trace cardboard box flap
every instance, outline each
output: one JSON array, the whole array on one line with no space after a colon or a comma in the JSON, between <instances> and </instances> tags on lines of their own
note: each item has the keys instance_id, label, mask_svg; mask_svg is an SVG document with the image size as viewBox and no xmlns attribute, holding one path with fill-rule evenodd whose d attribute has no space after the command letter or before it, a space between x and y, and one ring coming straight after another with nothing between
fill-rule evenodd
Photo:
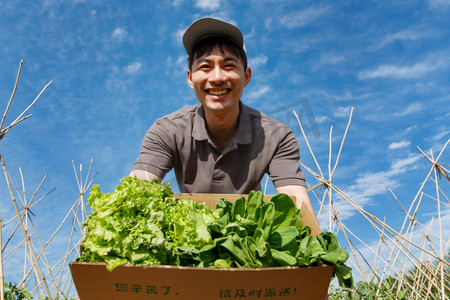
<instances>
[{"instance_id":1,"label":"cardboard box flap","mask_svg":"<svg viewBox=\"0 0 450 300\"><path fill-rule=\"evenodd\" d=\"M306 225L310 226L311 230L311 235L315 236L318 234L322 233L322 231L319 224L316 219L313 215L308 208L305 203L302 203L301 211L302 215L303 224Z\"/></svg>"}]
</instances>

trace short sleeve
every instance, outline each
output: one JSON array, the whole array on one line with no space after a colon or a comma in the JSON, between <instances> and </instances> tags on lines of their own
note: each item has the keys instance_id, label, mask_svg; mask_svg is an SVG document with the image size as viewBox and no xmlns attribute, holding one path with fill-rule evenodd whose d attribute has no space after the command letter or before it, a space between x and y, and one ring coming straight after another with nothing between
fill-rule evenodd
<instances>
[{"instance_id":1,"label":"short sleeve","mask_svg":"<svg viewBox=\"0 0 450 300\"><path fill-rule=\"evenodd\" d=\"M140 153L132 169L135 170L142 170L150 172L162 178L173 168L174 143L174 139L168 134L169 130L164 130L164 126L161 122L161 120L157 120L149 129L144 137L142 144Z\"/></svg>"},{"instance_id":2,"label":"short sleeve","mask_svg":"<svg viewBox=\"0 0 450 300\"><path fill-rule=\"evenodd\" d=\"M282 134L277 148L269 166L269 171L268 173L275 187L279 187L289 185L300 185L306 187L305 177L300 167L300 157L299 146L296 138L291 129L287 125L284 129L284 134Z\"/></svg>"}]
</instances>

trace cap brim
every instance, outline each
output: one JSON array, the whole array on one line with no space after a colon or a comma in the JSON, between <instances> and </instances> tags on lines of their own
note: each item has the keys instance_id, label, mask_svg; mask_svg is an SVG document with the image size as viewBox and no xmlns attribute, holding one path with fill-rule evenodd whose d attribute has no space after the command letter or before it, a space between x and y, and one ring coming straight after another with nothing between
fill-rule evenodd
<instances>
[{"instance_id":1,"label":"cap brim","mask_svg":"<svg viewBox=\"0 0 450 300\"><path fill-rule=\"evenodd\" d=\"M231 40L238 46L244 50L244 44L242 32L241 33L240 29L233 25L224 21L212 18L202 18L192 23L186 30L183 36L183 44L187 54L191 54L194 47L197 42L204 38L214 36L222 36Z\"/></svg>"}]
</instances>

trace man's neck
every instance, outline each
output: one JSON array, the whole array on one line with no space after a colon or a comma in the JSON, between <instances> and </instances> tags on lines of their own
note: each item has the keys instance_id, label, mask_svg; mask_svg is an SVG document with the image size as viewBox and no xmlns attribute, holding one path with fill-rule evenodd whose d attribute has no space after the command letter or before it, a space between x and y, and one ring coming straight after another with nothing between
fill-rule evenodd
<instances>
[{"instance_id":1,"label":"man's neck","mask_svg":"<svg viewBox=\"0 0 450 300\"><path fill-rule=\"evenodd\" d=\"M207 114L205 112L205 116L207 127L208 133L212 141L219 150L222 151L229 145L235 134L238 128L239 118L239 108L237 108L237 112L231 112L224 114L213 114L215 113Z\"/></svg>"}]
</instances>

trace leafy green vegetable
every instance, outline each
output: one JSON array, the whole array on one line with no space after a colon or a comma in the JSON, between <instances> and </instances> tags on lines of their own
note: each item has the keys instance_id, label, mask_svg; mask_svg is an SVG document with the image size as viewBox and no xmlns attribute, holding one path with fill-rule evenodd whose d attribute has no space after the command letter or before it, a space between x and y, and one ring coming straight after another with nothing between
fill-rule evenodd
<instances>
[{"instance_id":1,"label":"leafy green vegetable","mask_svg":"<svg viewBox=\"0 0 450 300\"><path fill-rule=\"evenodd\" d=\"M326 264L335 265L335 274L341 286L353 287L353 280L350 268L344 265L349 256L344 248L339 248L336 236L329 231L315 236L310 236L310 227L302 225L301 213L290 197L280 193L264 203L262 193L258 191L249 192L248 199L242 197L233 203L223 198L217 200L216 210L210 210L204 205L191 200L174 198L170 186L125 176L112 194L101 193L98 185L93 186L87 201L92 211L84 225L89 233L83 243L84 251L77 261L106 262L109 271L122 264L147 265L167 265L230 268L250 268L288 266L312 266Z\"/></svg>"},{"instance_id":2,"label":"leafy green vegetable","mask_svg":"<svg viewBox=\"0 0 450 300\"><path fill-rule=\"evenodd\" d=\"M217 212L208 209L204 204L200 204L193 201L173 198L173 193L169 185L161 184L125 176L121 181L122 185L117 186L113 193L101 193L98 185L93 186L88 197L88 205L93 209L84 225L87 229L88 235L83 242L83 252L78 261L106 262L109 271L122 264L146 265L157 265L161 264L176 265L198 265L200 248L213 242L207 227L205 220L216 220Z\"/></svg>"}]
</instances>

